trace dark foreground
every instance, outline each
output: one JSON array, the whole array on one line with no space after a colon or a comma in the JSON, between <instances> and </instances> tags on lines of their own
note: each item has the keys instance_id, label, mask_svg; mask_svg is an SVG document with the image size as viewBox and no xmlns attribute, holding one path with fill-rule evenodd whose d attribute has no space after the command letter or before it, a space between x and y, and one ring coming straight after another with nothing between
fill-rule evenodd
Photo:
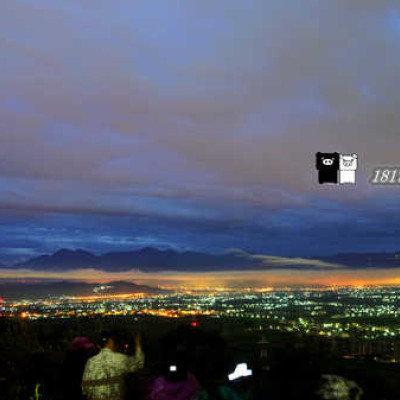
<instances>
[{"instance_id":1,"label":"dark foreground","mask_svg":"<svg viewBox=\"0 0 400 400\"><path fill-rule=\"evenodd\" d=\"M151 317L125 318L97 318L67 319L37 321L0 319L0 400L27 400L31 399L52 400L63 400L70 397L68 393L72 378L65 366L66 358L72 339L77 336L87 336L94 342L98 341L103 330L117 329L123 333L128 344L132 344L134 333L141 331L143 339L143 346L146 356L146 368L127 377L127 399L146 399L152 383L171 359L171 354L181 338L185 337L190 369L195 375L205 390L214 385L217 380L221 381L240 363L246 362L253 371L253 376L228 384L248 399L290 399L309 398L321 374L337 374L357 382L364 392L362 399L400 399L400 365L379 363L372 360L345 359L327 350L316 341L305 341L294 335L267 331L243 322L219 321L208 319L198 320L196 325L192 320L167 319Z\"/></svg>"}]
</instances>

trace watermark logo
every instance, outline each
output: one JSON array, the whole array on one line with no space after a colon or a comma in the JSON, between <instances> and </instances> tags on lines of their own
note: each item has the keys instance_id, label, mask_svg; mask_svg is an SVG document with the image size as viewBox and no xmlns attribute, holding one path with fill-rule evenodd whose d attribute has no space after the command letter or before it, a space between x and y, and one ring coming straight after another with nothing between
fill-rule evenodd
<instances>
[{"instance_id":1,"label":"watermark logo","mask_svg":"<svg viewBox=\"0 0 400 400\"><path fill-rule=\"evenodd\" d=\"M318 152L316 155L316 168L318 171L318 180L319 184L356 184L356 172L358 165L358 155L355 153L348 154L335 152L333 153L326 153Z\"/></svg>"},{"instance_id":2,"label":"watermark logo","mask_svg":"<svg viewBox=\"0 0 400 400\"><path fill-rule=\"evenodd\" d=\"M370 178L369 183L375 185L400 185L400 166L386 166L384 167L377 167L373 170L373 174Z\"/></svg>"}]
</instances>

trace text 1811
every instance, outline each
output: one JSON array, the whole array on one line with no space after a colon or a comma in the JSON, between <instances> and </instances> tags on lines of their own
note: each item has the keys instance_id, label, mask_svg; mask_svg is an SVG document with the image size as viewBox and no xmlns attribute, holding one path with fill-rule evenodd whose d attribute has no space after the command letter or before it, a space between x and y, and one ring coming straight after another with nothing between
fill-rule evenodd
<instances>
[{"instance_id":1,"label":"text 1811","mask_svg":"<svg viewBox=\"0 0 400 400\"><path fill-rule=\"evenodd\" d=\"M386 167L384 168L375 168L373 172L373 174L369 182L376 185L381 185L400 184L400 167Z\"/></svg>"}]
</instances>

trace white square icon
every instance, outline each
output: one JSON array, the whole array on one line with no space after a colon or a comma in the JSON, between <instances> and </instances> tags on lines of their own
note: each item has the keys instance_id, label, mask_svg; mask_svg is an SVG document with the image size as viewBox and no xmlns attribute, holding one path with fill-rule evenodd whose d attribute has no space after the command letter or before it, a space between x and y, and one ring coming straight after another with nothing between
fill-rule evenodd
<instances>
[{"instance_id":1,"label":"white square icon","mask_svg":"<svg viewBox=\"0 0 400 400\"><path fill-rule=\"evenodd\" d=\"M356 153L351 154L340 154L339 163L339 184L355 184L356 182L355 172L357 168L357 159L358 157Z\"/></svg>"}]
</instances>

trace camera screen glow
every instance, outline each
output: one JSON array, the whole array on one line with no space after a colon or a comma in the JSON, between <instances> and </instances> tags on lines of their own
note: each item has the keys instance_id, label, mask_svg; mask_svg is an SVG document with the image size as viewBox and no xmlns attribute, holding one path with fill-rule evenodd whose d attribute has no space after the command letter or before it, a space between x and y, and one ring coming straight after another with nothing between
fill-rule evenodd
<instances>
[{"instance_id":1,"label":"camera screen glow","mask_svg":"<svg viewBox=\"0 0 400 400\"><path fill-rule=\"evenodd\" d=\"M241 377L251 376L252 374L252 370L248 369L247 365L246 363L242 363L237 365L234 372L228 375L228 377L230 381L235 380Z\"/></svg>"}]
</instances>

